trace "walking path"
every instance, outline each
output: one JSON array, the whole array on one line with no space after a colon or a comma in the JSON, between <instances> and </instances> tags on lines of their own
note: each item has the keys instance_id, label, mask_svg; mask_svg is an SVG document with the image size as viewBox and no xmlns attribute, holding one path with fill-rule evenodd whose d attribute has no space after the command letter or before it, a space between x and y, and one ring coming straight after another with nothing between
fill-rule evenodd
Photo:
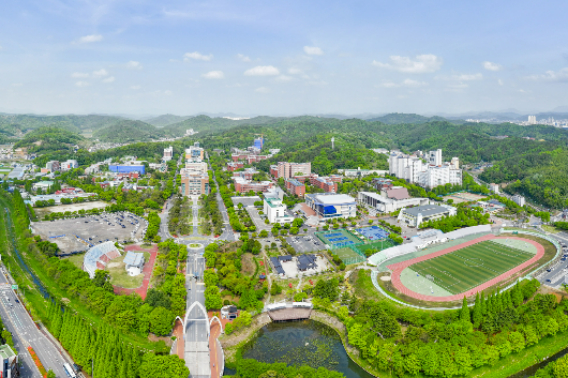
<instances>
[{"instance_id":1,"label":"walking path","mask_svg":"<svg viewBox=\"0 0 568 378\"><path fill-rule=\"evenodd\" d=\"M462 244L457 245L428 255L422 256L409 260L387 266L392 272L391 279L393 286L402 293L408 296L419 300L439 302L447 302L461 300L464 296L467 297L474 295L506 279L530 266L542 258L545 252L543 246L536 242L531 240L518 237L497 237L493 234L489 234ZM536 247L537 251L534 257L528 260L514 268L476 287L465 292L449 296L441 297L432 296L420 294L413 291L406 287L401 281L401 272L406 268L416 263L440 256L466 247L480 242L495 239L514 239L529 243Z\"/></svg>"}]
</instances>

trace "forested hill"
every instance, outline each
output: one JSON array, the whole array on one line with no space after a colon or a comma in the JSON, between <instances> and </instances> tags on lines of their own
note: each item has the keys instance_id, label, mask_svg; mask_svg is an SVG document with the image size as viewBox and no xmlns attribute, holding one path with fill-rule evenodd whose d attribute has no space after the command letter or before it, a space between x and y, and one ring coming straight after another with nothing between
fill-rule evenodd
<instances>
[{"instance_id":1,"label":"forested hill","mask_svg":"<svg viewBox=\"0 0 568 378\"><path fill-rule=\"evenodd\" d=\"M380 117L369 119L366 121L373 122L378 121L387 124L419 124L431 122L436 121L446 121L458 124L464 121L450 121L442 117L437 116L431 117L427 117L416 114L400 113L391 113Z\"/></svg>"},{"instance_id":2,"label":"forested hill","mask_svg":"<svg viewBox=\"0 0 568 378\"><path fill-rule=\"evenodd\" d=\"M155 140L166 136L164 129L159 129L147 123L140 121L123 120L108 127L96 131L93 135L93 137L98 139L103 142L115 142L119 143L136 142L145 142Z\"/></svg>"},{"instance_id":3,"label":"forested hill","mask_svg":"<svg viewBox=\"0 0 568 378\"><path fill-rule=\"evenodd\" d=\"M47 126L60 128L79 133L86 130L93 130L111 125L116 123L123 119L115 116L97 115L64 115L52 116L34 115L8 114L0 113L0 129L4 129L10 127L14 130L27 131L36 129Z\"/></svg>"},{"instance_id":4,"label":"forested hill","mask_svg":"<svg viewBox=\"0 0 568 378\"><path fill-rule=\"evenodd\" d=\"M43 127L29 133L15 144L14 148L27 147L29 152L44 153L49 153L62 152L67 153L72 151L73 147L83 141L85 139L77 134L64 129L53 127Z\"/></svg>"},{"instance_id":5,"label":"forested hill","mask_svg":"<svg viewBox=\"0 0 568 378\"><path fill-rule=\"evenodd\" d=\"M187 119L192 117L190 116L178 116L170 114L164 114L166 115L162 115L148 119L144 119L140 120L157 127L164 127L173 124L185 121Z\"/></svg>"}]
</instances>

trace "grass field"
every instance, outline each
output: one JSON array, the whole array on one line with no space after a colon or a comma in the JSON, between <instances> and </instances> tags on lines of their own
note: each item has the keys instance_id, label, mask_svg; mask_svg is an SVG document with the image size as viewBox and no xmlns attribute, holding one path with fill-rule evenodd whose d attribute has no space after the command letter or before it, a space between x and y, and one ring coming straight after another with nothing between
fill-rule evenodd
<instances>
[{"instance_id":1,"label":"grass field","mask_svg":"<svg viewBox=\"0 0 568 378\"><path fill-rule=\"evenodd\" d=\"M111 278L111 284L122 288L131 289L137 288L141 286L143 282L144 274L140 274L133 277L128 275L126 271L124 262L123 261L126 255L125 252L122 256L107 263L107 271L109 271ZM145 263L149 261L150 256L149 252L143 251Z\"/></svg>"},{"instance_id":2,"label":"grass field","mask_svg":"<svg viewBox=\"0 0 568 378\"><path fill-rule=\"evenodd\" d=\"M350 248L348 247L344 247L342 248L338 248L331 251L335 254L347 265L361 262L365 260L365 258L361 256Z\"/></svg>"},{"instance_id":3,"label":"grass field","mask_svg":"<svg viewBox=\"0 0 568 378\"><path fill-rule=\"evenodd\" d=\"M366 251L371 249L379 251L389 248L395 245L390 239L385 239L387 240L378 241L366 244L359 245L355 246L359 251L365 255L366 255Z\"/></svg>"},{"instance_id":4,"label":"grass field","mask_svg":"<svg viewBox=\"0 0 568 378\"><path fill-rule=\"evenodd\" d=\"M431 280L437 285L453 294L459 294L490 280L495 277L510 270L534 256L532 253L491 241L483 241L456 251L411 265L409 268L418 274Z\"/></svg>"}]
</instances>

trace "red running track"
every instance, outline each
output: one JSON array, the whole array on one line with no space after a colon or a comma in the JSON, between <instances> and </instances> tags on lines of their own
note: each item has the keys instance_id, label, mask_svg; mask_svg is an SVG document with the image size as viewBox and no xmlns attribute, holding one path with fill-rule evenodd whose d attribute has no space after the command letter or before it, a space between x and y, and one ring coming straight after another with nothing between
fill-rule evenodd
<instances>
[{"instance_id":1,"label":"red running track","mask_svg":"<svg viewBox=\"0 0 568 378\"><path fill-rule=\"evenodd\" d=\"M446 302L460 300L465 296L469 297L494 285L533 264L542 258L545 252L543 246L534 241L517 237L497 237L494 235L490 234L453 247L427 255L387 266L392 271L391 280L394 287L402 293L408 296L419 300L439 302ZM416 263L447 254L483 241L491 240L494 239L515 239L530 243L537 248L537 252L534 257L528 260L516 267L478 286L463 293L442 297L430 296L417 293L407 288L401 281L400 277L402 270Z\"/></svg>"}]
</instances>

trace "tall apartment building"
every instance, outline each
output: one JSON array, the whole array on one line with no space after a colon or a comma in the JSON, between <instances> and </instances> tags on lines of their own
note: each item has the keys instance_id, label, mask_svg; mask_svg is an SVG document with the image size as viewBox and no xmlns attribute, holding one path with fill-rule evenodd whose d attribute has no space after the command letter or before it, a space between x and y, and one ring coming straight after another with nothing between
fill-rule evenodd
<instances>
[{"instance_id":1,"label":"tall apartment building","mask_svg":"<svg viewBox=\"0 0 568 378\"><path fill-rule=\"evenodd\" d=\"M536 116L534 115L529 115L528 118L528 123L529 125L533 125L537 124Z\"/></svg>"},{"instance_id":2,"label":"tall apartment building","mask_svg":"<svg viewBox=\"0 0 568 378\"><path fill-rule=\"evenodd\" d=\"M270 165L270 172L273 177L278 178L282 177L283 179L293 178L297 176L309 176L311 173L311 162L304 163L284 162L278 162L278 165Z\"/></svg>"},{"instance_id":3,"label":"tall apartment building","mask_svg":"<svg viewBox=\"0 0 568 378\"><path fill-rule=\"evenodd\" d=\"M204 172L196 170L185 168L180 169L181 180L180 193L186 196L192 195L196 195L209 194L209 177L206 171Z\"/></svg>"},{"instance_id":4,"label":"tall apartment building","mask_svg":"<svg viewBox=\"0 0 568 378\"><path fill-rule=\"evenodd\" d=\"M428 163L424 164L419 156L413 155L406 155L399 152L394 152L389 155L389 173L398 177L427 188L432 188L440 185L451 184L462 185L462 172L459 166L459 159L456 157L452 158L451 163L443 163L442 156L442 152L439 148L438 150L429 152L425 154L418 153L425 157Z\"/></svg>"},{"instance_id":5,"label":"tall apartment building","mask_svg":"<svg viewBox=\"0 0 568 378\"><path fill-rule=\"evenodd\" d=\"M515 195L511 198L513 202L514 202L518 205L522 207L523 206L524 206L526 202L524 196L518 195L519 194Z\"/></svg>"},{"instance_id":6,"label":"tall apartment building","mask_svg":"<svg viewBox=\"0 0 568 378\"><path fill-rule=\"evenodd\" d=\"M173 148L172 146L168 146L170 147L164 149L163 157L163 161L170 161L173 157Z\"/></svg>"},{"instance_id":7,"label":"tall apartment building","mask_svg":"<svg viewBox=\"0 0 568 378\"><path fill-rule=\"evenodd\" d=\"M195 142L194 145L189 148L185 150L185 158L186 160L199 162L203 160L204 158L204 149L199 147L199 142Z\"/></svg>"}]
</instances>

